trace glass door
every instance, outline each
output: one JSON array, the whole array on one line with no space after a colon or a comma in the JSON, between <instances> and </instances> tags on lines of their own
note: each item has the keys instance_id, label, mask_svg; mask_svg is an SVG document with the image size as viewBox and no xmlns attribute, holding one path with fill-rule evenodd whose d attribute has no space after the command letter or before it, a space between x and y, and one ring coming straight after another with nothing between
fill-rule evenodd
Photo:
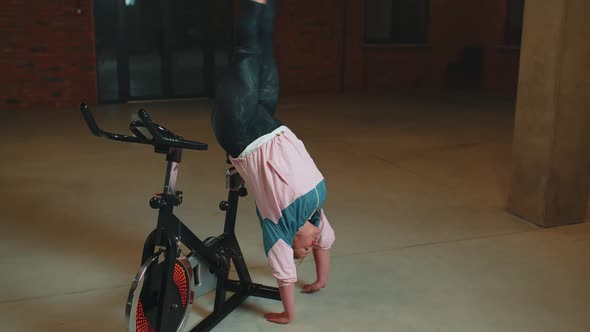
<instances>
[{"instance_id":1,"label":"glass door","mask_svg":"<svg viewBox=\"0 0 590 332\"><path fill-rule=\"evenodd\" d=\"M204 52L207 46L207 33L204 21L207 16L202 9L201 1L189 0L175 0L170 1L171 9L169 19L175 22L169 25L171 29L168 34L170 58L171 82L173 92L176 97L188 96L199 94L203 94L205 81L204 76L205 59Z\"/></svg>"},{"instance_id":2,"label":"glass door","mask_svg":"<svg viewBox=\"0 0 590 332\"><path fill-rule=\"evenodd\" d=\"M232 36L233 9L231 0L102 0L95 2L95 19L97 66L99 86L99 97L101 102L120 102L135 100L213 96L216 78L219 69L227 64Z\"/></svg>"},{"instance_id":3,"label":"glass door","mask_svg":"<svg viewBox=\"0 0 590 332\"><path fill-rule=\"evenodd\" d=\"M162 15L161 0L125 0L122 12L122 20L124 24L125 52L127 56L128 68L128 99L156 99L165 97L164 91L165 77L163 62L164 44L164 32L162 24Z\"/></svg>"},{"instance_id":4,"label":"glass door","mask_svg":"<svg viewBox=\"0 0 590 332\"><path fill-rule=\"evenodd\" d=\"M99 1L94 1L95 29L96 66L98 82L99 98L99 102L115 102L120 99L119 90L119 51L120 47L119 34L119 28L117 16L118 12L117 0L101 0Z\"/></svg>"}]
</instances>

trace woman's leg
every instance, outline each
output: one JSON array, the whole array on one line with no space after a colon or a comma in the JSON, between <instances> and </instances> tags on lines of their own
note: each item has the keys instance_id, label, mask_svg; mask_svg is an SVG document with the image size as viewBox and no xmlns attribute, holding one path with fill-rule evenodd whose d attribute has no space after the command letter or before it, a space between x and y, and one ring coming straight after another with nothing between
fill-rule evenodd
<instances>
[{"instance_id":1,"label":"woman's leg","mask_svg":"<svg viewBox=\"0 0 590 332\"><path fill-rule=\"evenodd\" d=\"M261 20L261 16L266 6L261 0L240 0L236 39L236 44L227 74L221 81L217 93L212 119L212 126L219 144L233 157L237 157L252 141L278 127L280 123L270 116L259 104L261 59L262 48L259 38L258 25Z\"/></svg>"},{"instance_id":2,"label":"woman's leg","mask_svg":"<svg viewBox=\"0 0 590 332\"><path fill-rule=\"evenodd\" d=\"M258 25L259 33L259 40L262 52L261 58L260 79L260 86L259 103L264 106L271 115L275 114L279 96L279 78L277 66L275 58L274 45L275 13L275 0L267 0L267 3L261 16L261 20Z\"/></svg>"}]
</instances>

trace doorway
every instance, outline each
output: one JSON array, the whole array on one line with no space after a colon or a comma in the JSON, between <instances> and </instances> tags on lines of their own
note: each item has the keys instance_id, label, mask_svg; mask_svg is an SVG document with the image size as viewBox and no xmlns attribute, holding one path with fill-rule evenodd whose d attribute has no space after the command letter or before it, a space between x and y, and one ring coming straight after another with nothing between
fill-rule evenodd
<instances>
[{"instance_id":1,"label":"doorway","mask_svg":"<svg viewBox=\"0 0 590 332\"><path fill-rule=\"evenodd\" d=\"M196 97L214 97L217 73L228 63L233 27L232 0L94 0L94 7L99 101L103 103L153 99L166 99Z\"/></svg>"}]
</instances>

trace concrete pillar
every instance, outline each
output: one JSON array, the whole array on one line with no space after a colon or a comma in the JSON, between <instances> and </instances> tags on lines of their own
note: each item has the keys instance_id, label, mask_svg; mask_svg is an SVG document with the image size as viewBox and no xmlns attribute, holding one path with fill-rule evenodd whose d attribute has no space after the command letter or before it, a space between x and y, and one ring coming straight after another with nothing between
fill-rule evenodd
<instances>
[{"instance_id":1,"label":"concrete pillar","mask_svg":"<svg viewBox=\"0 0 590 332\"><path fill-rule=\"evenodd\" d=\"M590 41L590 20L587 16L590 11L590 0L527 0L526 4L515 127L513 146L513 169L508 204L509 211L533 223L546 227L566 225L585 221L590 185Z\"/></svg>"}]
</instances>

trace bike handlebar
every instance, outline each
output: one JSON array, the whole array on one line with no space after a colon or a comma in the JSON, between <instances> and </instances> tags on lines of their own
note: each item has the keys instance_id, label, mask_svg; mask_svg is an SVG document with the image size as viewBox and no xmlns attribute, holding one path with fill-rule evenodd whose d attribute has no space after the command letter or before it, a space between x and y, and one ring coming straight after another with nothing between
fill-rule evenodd
<instances>
[{"instance_id":1,"label":"bike handlebar","mask_svg":"<svg viewBox=\"0 0 590 332\"><path fill-rule=\"evenodd\" d=\"M99 128L94 118L86 104L81 104L80 109L87 124L90 130L95 136L120 141L136 143L144 143L140 139L136 137L113 133L105 131Z\"/></svg>"},{"instance_id":2,"label":"bike handlebar","mask_svg":"<svg viewBox=\"0 0 590 332\"><path fill-rule=\"evenodd\" d=\"M194 141L186 140L182 137L175 134L169 130L161 126L154 123L148 114L145 110L141 109L138 113L139 116L146 128L152 135L155 141L160 144L173 147L184 148L196 150L208 150L208 144Z\"/></svg>"},{"instance_id":3,"label":"bike handlebar","mask_svg":"<svg viewBox=\"0 0 590 332\"><path fill-rule=\"evenodd\" d=\"M96 136L118 141L153 145L155 147L170 147L183 148L195 150L208 150L208 144L194 141L186 140L182 137L175 134L169 130L153 122L147 112L142 109L137 113L142 121L133 121L129 126L134 136L113 133L105 131L99 128L87 104L83 103L80 108L85 121L91 132ZM152 136L152 139L149 139L140 132L138 128L146 128Z\"/></svg>"}]
</instances>

